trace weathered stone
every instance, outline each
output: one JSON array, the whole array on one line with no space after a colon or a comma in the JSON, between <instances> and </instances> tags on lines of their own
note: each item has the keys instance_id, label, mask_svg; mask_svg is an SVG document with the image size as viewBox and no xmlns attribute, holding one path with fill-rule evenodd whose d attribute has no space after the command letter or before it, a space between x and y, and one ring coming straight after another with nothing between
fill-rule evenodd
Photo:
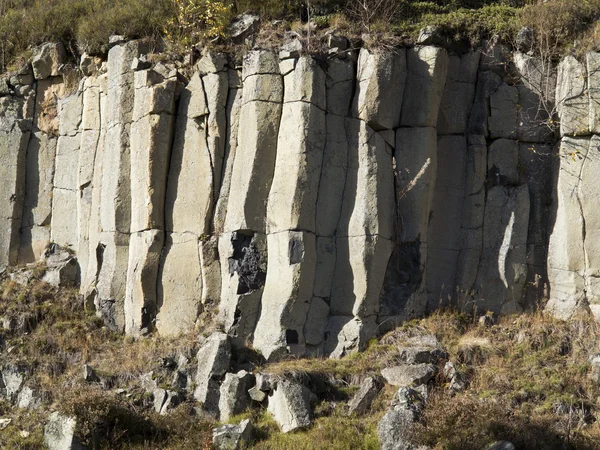
<instances>
[{"instance_id":1,"label":"weathered stone","mask_svg":"<svg viewBox=\"0 0 600 450\"><path fill-rule=\"evenodd\" d=\"M591 105L589 101L587 91L588 87L586 73L584 66L573 56L567 56L560 63L557 70L556 107L560 121L560 132L562 136L567 135L573 135L573 136L589 134L590 122L590 111Z\"/></svg>"},{"instance_id":2,"label":"weathered stone","mask_svg":"<svg viewBox=\"0 0 600 450\"><path fill-rule=\"evenodd\" d=\"M362 382L359 390L353 397L349 403L348 408L348 415L357 414L365 414L370 408L372 403L377 396L381 388L380 384L372 377L368 377Z\"/></svg>"},{"instance_id":3,"label":"weathered stone","mask_svg":"<svg viewBox=\"0 0 600 450\"><path fill-rule=\"evenodd\" d=\"M437 124L437 129L439 134L456 134L465 133L467 126L469 117L475 94L475 88L476 76L480 52L472 52L461 57L457 56L450 56L448 60L447 78L440 105ZM471 70L474 66L475 70Z\"/></svg>"},{"instance_id":4,"label":"weathered stone","mask_svg":"<svg viewBox=\"0 0 600 450\"><path fill-rule=\"evenodd\" d=\"M88 382L99 382L100 380L95 371L90 365L86 364L85 364L82 369L83 374L82 375L84 380Z\"/></svg>"},{"instance_id":5,"label":"weathered stone","mask_svg":"<svg viewBox=\"0 0 600 450\"><path fill-rule=\"evenodd\" d=\"M80 439L75 435L77 422L75 417L65 416L61 415L57 412L53 412L50 416L44 428L44 443L49 450L83 450L89 448L81 444Z\"/></svg>"},{"instance_id":6,"label":"weathered stone","mask_svg":"<svg viewBox=\"0 0 600 450\"><path fill-rule=\"evenodd\" d=\"M214 230L222 233L227 212L227 206L230 194L232 171L238 144L238 133L242 101L241 74L239 71L230 70L229 83L230 89L226 108L227 126L227 132L225 148L223 177L218 199L215 208L213 223Z\"/></svg>"},{"instance_id":7,"label":"weathered stone","mask_svg":"<svg viewBox=\"0 0 600 450\"><path fill-rule=\"evenodd\" d=\"M268 410L273 416L280 426L283 433L305 428L311 426L312 422L312 409L311 405L313 394L304 386L296 382L284 380L278 383L277 386L269 397L268 406Z\"/></svg>"},{"instance_id":8,"label":"weathered stone","mask_svg":"<svg viewBox=\"0 0 600 450\"><path fill-rule=\"evenodd\" d=\"M326 337L324 344L323 353L333 358L339 358L364 349L369 340L374 337L377 327L376 320L373 316L362 319L351 316L338 316L330 315L328 319L327 325L325 333Z\"/></svg>"},{"instance_id":9,"label":"weathered stone","mask_svg":"<svg viewBox=\"0 0 600 450\"><path fill-rule=\"evenodd\" d=\"M1 370L1 391L2 395L8 402L13 403L17 400L18 394L23 386L25 379L24 371L19 366L8 365Z\"/></svg>"},{"instance_id":10,"label":"weathered stone","mask_svg":"<svg viewBox=\"0 0 600 450\"><path fill-rule=\"evenodd\" d=\"M228 33L231 39L237 42L241 42L253 36L256 32L260 23L260 16L253 14L241 14L243 15L236 16L229 26Z\"/></svg>"},{"instance_id":11,"label":"weathered stone","mask_svg":"<svg viewBox=\"0 0 600 450\"><path fill-rule=\"evenodd\" d=\"M266 240L264 235L242 232L224 234L219 240L219 253L223 270L221 294L219 309L219 319L223 324L226 331L231 337L234 346L244 346L252 337L260 310L260 302L266 277L267 261ZM227 268L229 268L229 276L225 275Z\"/></svg>"},{"instance_id":12,"label":"weathered stone","mask_svg":"<svg viewBox=\"0 0 600 450\"><path fill-rule=\"evenodd\" d=\"M308 310L313 294L314 277L316 266L316 243L314 234L300 231L287 231L267 235L268 260L267 273L264 291L262 297L262 307L261 312L254 335L254 348L261 352L266 359L276 358L287 352L295 354L304 352L305 339L303 333Z\"/></svg>"},{"instance_id":13,"label":"weathered stone","mask_svg":"<svg viewBox=\"0 0 600 450\"><path fill-rule=\"evenodd\" d=\"M474 135L481 136L488 136L488 116L490 109L490 96L496 92L503 82L501 77L490 71L479 72L476 88L475 96L469 119L468 128L468 132Z\"/></svg>"},{"instance_id":14,"label":"weathered stone","mask_svg":"<svg viewBox=\"0 0 600 450\"><path fill-rule=\"evenodd\" d=\"M330 309L328 304L320 297L313 297L310 304L306 322L304 326L304 333L305 343L308 345L319 345L324 340L326 327ZM318 273L319 269L317 264L316 272Z\"/></svg>"},{"instance_id":15,"label":"weathered stone","mask_svg":"<svg viewBox=\"0 0 600 450\"><path fill-rule=\"evenodd\" d=\"M248 77L254 75L275 74L279 74L279 60L273 52L265 50L254 50L249 52L244 56L242 76L242 80L245 82Z\"/></svg>"},{"instance_id":16,"label":"weathered stone","mask_svg":"<svg viewBox=\"0 0 600 450\"><path fill-rule=\"evenodd\" d=\"M519 144L516 140L502 139L498 139L491 144L488 151L488 183L495 185L518 185L520 180L519 167Z\"/></svg>"},{"instance_id":17,"label":"weathered stone","mask_svg":"<svg viewBox=\"0 0 600 450\"><path fill-rule=\"evenodd\" d=\"M419 364L406 364L398 366L384 368L381 372L382 375L388 383L394 386L407 387L425 384L432 378L435 373L435 367L430 364L423 363Z\"/></svg>"},{"instance_id":18,"label":"weathered stone","mask_svg":"<svg viewBox=\"0 0 600 450\"><path fill-rule=\"evenodd\" d=\"M438 113L442 98L447 73L448 57L446 50L442 48L430 46L422 46L407 51L407 68L406 87L403 101L401 122L402 126L421 127L435 127L438 120Z\"/></svg>"},{"instance_id":19,"label":"weathered stone","mask_svg":"<svg viewBox=\"0 0 600 450\"><path fill-rule=\"evenodd\" d=\"M271 187L277 150L277 139L282 107L280 103L283 99L279 97L277 102L254 101L244 102L241 109L238 136L238 146L232 172L230 191L237 194L229 197L227 216L225 222L224 231L229 232L240 230L248 230L264 233L266 229L266 200ZM250 74L263 77L265 73L277 74L279 70L273 53L261 52L249 52L244 61L243 77L246 81ZM281 89L282 85L281 77L277 75L265 89ZM243 95L245 99L248 86L244 81Z\"/></svg>"},{"instance_id":20,"label":"weathered stone","mask_svg":"<svg viewBox=\"0 0 600 450\"><path fill-rule=\"evenodd\" d=\"M406 77L406 53L403 48L395 52L371 52L363 48L360 52L358 61L356 91L352 108L352 115L364 121L375 130L398 128L400 122L400 117Z\"/></svg>"},{"instance_id":21,"label":"weathered stone","mask_svg":"<svg viewBox=\"0 0 600 450\"><path fill-rule=\"evenodd\" d=\"M79 68L84 76L94 76L99 72L102 61L99 57L90 56L90 55L84 52L81 56L80 61Z\"/></svg>"},{"instance_id":22,"label":"weathered stone","mask_svg":"<svg viewBox=\"0 0 600 450\"><path fill-rule=\"evenodd\" d=\"M2 211L0 233L0 269L10 265L17 265L20 243L19 231L23 212L23 204L25 187L27 142L30 134L26 127L26 123L19 122L7 123L0 116L0 179L3 180L0 189L0 211Z\"/></svg>"},{"instance_id":23,"label":"weathered stone","mask_svg":"<svg viewBox=\"0 0 600 450\"><path fill-rule=\"evenodd\" d=\"M423 363L432 364L437 364L440 360L448 357L448 354L444 351L438 348L415 346L399 347L400 359L407 364L419 364Z\"/></svg>"},{"instance_id":24,"label":"weathered stone","mask_svg":"<svg viewBox=\"0 0 600 450\"><path fill-rule=\"evenodd\" d=\"M414 448L409 439L411 433L412 425L416 420L412 411L403 409L399 410L391 409L384 416L378 424L378 435L382 450L409 450Z\"/></svg>"},{"instance_id":25,"label":"weathered stone","mask_svg":"<svg viewBox=\"0 0 600 450\"><path fill-rule=\"evenodd\" d=\"M435 182L437 171L437 137L435 128L402 128L397 130L396 137L396 146L394 155L397 162L396 171L396 196L398 203L398 213L402 219L402 227L400 234L402 241L408 242L419 240L426 243L427 229L433 199Z\"/></svg>"},{"instance_id":26,"label":"weathered stone","mask_svg":"<svg viewBox=\"0 0 600 450\"><path fill-rule=\"evenodd\" d=\"M165 81L152 70L135 72L135 90L132 121L130 133L131 192L130 196L131 208L131 233L151 229L164 230L165 209L164 211L167 174L169 163L173 128L174 98L176 83L169 80Z\"/></svg>"},{"instance_id":27,"label":"weathered stone","mask_svg":"<svg viewBox=\"0 0 600 450\"><path fill-rule=\"evenodd\" d=\"M226 70L227 59L224 54L208 51L202 55L202 58L196 63L195 68L198 73L199 71L200 77L210 73L215 73L220 72Z\"/></svg>"},{"instance_id":28,"label":"weathered stone","mask_svg":"<svg viewBox=\"0 0 600 450\"><path fill-rule=\"evenodd\" d=\"M489 133L492 138L517 138L517 123L518 115L517 111L518 105L518 91L517 87L508 85L504 82L490 97L490 103L491 113L488 122Z\"/></svg>"},{"instance_id":29,"label":"weathered stone","mask_svg":"<svg viewBox=\"0 0 600 450\"><path fill-rule=\"evenodd\" d=\"M251 441L253 433L253 428L249 419L245 419L238 424L237 425L227 424L213 429L213 445L216 450L238 450L241 448L245 448Z\"/></svg>"},{"instance_id":30,"label":"weathered stone","mask_svg":"<svg viewBox=\"0 0 600 450\"><path fill-rule=\"evenodd\" d=\"M483 235L483 249L477 278L475 283L478 289L476 304L479 310L505 314L509 314L522 311L522 295L527 273L526 258L528 221L529 217L529 193L527 185L516 187L495 186L488 191L487 197Z\"/></svg>"},{"instance_id":31,"label":"weathered stone","mask_svg":"<svg viewBox=\"0 0 600 450\"><path fill-rule=\"evenodd\" d=\"M38 394L26 385L19 393L16 400L16 406L19 408L32 410L40 408L42 404L41 398L37 395Z\"/></svg>"},{"instance_id":32,"label":"weathered stone","mask_svg":"<svg viewBox=\"0 0 600 450\"><path fill-rule=\"evenodd\" d=\"M267 398L267 394L256 386L254 386L248 390L248 393L251 399L256 402L261 403Z\"/></svg>"},{"instance_id":33,"label":"weathered stone","mask_svg":"<svg viewBox=\"0 0 600 450\"><path fill-rule=\"evenodd\" d=\"M440 136L438 141L437 162L438 167L444 169L437 172L429 222L427 238L427 274L426 283L428 294L428 310L433 310L444 305L452 304L456 293L456 273L461 243L461 232L467 158L467 142L463 136Z\"/></svg>"},{"instance_id":34,"label":"weathered stone","mask_svg":"<svg viewBox=\"0 0 600 450\"><path fill-rule=\"evenodd\" d=\"M126 291L124 307L125 327L125 333L132 335L141 335L151 330L153 320L156 316L157 305L156 290L160 256L164 241L164 233L159 230L150 230L132 233L130 241Z\"/></svg>"},{"instance_id":35,"label":"weathered stone","mask_svg":"<svg viewBox=\"0 0 600 450\"><path fill-rule=\"evenodd\" d=\"M66 53L62 42L56 43L46 43L35 49L31 62L35 79L44 79L53 76L58 76L60 67L66 59Z\"/></svg>"},{"instance_id":36,"label":"weathered stone","mask_svg":"<svg viewBox=\"0 0 600 450\"><path fill-rule=\"evenodd\" d=\"M215 203L218 196L218 192L221 182L226 142L227 127L226 116L226 110L228 90L228 76L227 72L220 72L216 73L210 73L202 77L206 95L207 105L209 113L206 119L206 128L208 149L211 157L211 162L210 166L213 173L213 189L212 193Z\"/></svg>"},{"instance_id":37,"label":"weathered stone","mask_svg":"<svg viewBox=\"0 0 600 450\"><path fill-rule=\"evenodd\" d=\"M326 79L327 96L326 100L327 110L328 113L344 117L348 115L349 109L351 105L355 82L355 70L354 63L350 61L346 61L338 59L331 59L327 68ZM329 122L329 115L327 119Z\"/></svg>"},{"instance_id":38,"label":"weathered stone","mask_svg":"<svg viewBox=\"0 0 600 450\"><path fill-rule=\"evenodd\" d=\"M586 308L594 296L593 290L588 291L586 273L594 273L598 264L592 264L586 255L594 241L588 241L590 233L594 234L592 227L597 209L592 206L595 188L587 186L584 172L592 174L596 172L596 158L589 152L597 152L597 139L564 137L561 142L559 151L560 165L556 187L557 210L554 225L550 236L548 252L548 275L551 289L547 309L556 316L563 319L569 319L579 308Z\"/></svg>"},{"instance_id":39,"label":"weathered stone","mask_svg":"<svg viewBox=\"0 0 600 450\"><path fill-rule=\"evenodd\" d=\"M498 441L486 449L489 450L516 450L516 448L511 442L507 441Z\"/></svg>"},{"instance_id":40,"label":"weathered stone","mask_svg":"<svg viewBox=\"0 0 600 450\"><path fill-rule=\"evenodd\" d=\"M255 381L255 376L243 370L235 374L231 373L226 374L220 389L219 405L220 421L228 421L233 416L243 412L251 405L251 400L248 391Z\"/></svg>"},{"instance_id":41,"label":"weathered stone","mask_svg":"<svg viewBox=\"0 0 600 450\"><path fill-rule=\"evenodd\" d=\"M228 338L226 334L216 332L211 335L197 353L198 367L196 375L196 389L194 393L194 398L206 407L214 394L215 386L217 390L216 397L216 404L211 406L218 408L218 394L219 386L213 382L224 376L229 369L231 357L231 346Z\"/></svg>"}]
</instances>

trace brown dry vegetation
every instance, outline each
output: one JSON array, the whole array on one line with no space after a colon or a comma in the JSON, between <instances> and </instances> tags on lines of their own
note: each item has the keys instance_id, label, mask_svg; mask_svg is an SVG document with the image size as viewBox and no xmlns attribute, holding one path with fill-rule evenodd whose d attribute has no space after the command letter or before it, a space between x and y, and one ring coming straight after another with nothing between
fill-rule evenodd
<instances>
[{"instance_id":1,"label":"brown dry vegetation","mask_svg":"<svg viewBox=\"0 0 600 450\"><path fill-rule=\"evenodd\" d=\"M305 432L282 434L265 409L258 408L232 420L250 417L258 430L253 449L378 449L376 427L396 389L388 386L381 392L367 417L347 417L345 404L367 375L378 375L381 369L399 361L399 347L415 336L432 333L441 341L459 370L468 379L468 389L455 394L447 389L447 382L441 375L432 383L425 412L415 431L415 439L438 450L478 450L498 439L512 440L518 448L569 449L600 449L600 386L591 376L589 357L600 350L600 328L586 317L567 323L553 319L540 312L502 319L494 326L482 328L472 316L453 312L438 312L425 319L408 323L370 343L366 351L337 360L317 358L287 360L257 368L284 377L302 381L318 394L314 426ZM199 420L193 413L193 403L184 403L164 417L152 412L150 395L140 387L140 375L152 371L159 385L168 383L170 378L161 364L162 357L183 354L190 357L192 366L200 338L197 332L171 340L154 336L134 340L110 331L92 314L85 310L75 291L54 289L38 280L25 287L5 280L0 287L0 317L31 317L27 333L3 333L2 365L18 365L28 374L27 384L42 393L43 409L31 411L18 410L0 401L0 416L12 418L11 424L0 433L0 448L42 449L43 425L50 410L58 410L79 417L79 432L89 441L98 441L99 448L124 449L186 449L209 448L212 423ZM83 382L80 366L90 363L105 381L105 385Z\"/></svg>"},{"instance_id":2,"label":"brown dry vegetation","mask_svg":"<svg viewBox=\"0 0 600 450\"><path fill-rule=\"evenodd\" d=\"M260 45L277 45L286 30L295 30L311 37L311 51L319 51L321 38L328 32L337 32L359 40L366 31L372 35L366 44L383 45L410 42L424 26L433 25L452 42L466 45L496 35L507 42L512 41L520 26L531 26L536 32L536 52L552 52L554 56L570 51L581 52L597 48L600 43L597 20L600 16L600 0L551 0L546 2L532 0L249 0L0 0L0 72L27 58L31 47L50 40L63 40L73 57L84 51L94 54L105 54L109 35L121 34L131 38L153 37L158 47L176 54L187 51L193 46L216 46L231 50L236 48L227 39L227 23L238 13L255 12L263 18ZM307 27L308 18L312 25Z\"/></svg>"}]
</instances>

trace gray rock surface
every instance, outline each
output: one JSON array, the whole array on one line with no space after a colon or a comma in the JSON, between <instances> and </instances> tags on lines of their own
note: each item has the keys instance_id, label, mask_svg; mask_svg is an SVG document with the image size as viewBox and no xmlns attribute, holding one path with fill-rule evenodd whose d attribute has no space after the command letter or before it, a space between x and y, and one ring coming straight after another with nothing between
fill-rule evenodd
<instances>
[{"instance_id":1,"label":"gray rock surface","mask_svg":"<svg viewBox=\"0 0 600 450\"><path fill-rule=\"evenodd\" d=\"M75 434L76 424L76 418L67 416L60 415L57 411L50 415L46 424L44 427L44 442L49 450L83 450L89 447L82 445L79 439Z\"/></svg>"},{"instance_id":2,"label":"gray rock surface","mask_svg":"<svg viewBox=\"0 0 600 450\"><path fill-rule=\"evenodd\" d=\"M407 387L425 384L432 378L435 373L435 366L429 364L422 363L418 364L406 364L384 368L381 373L386 382L394 386Z\"/></svg>"},{"instance_id":3,"label":"gray rock surface","mask_svg":"<svg viewBox=\"0 0 600 450\"><path fill-rule=\"evenodd\" d=\"M268 401L268 410L280 426L283 433L306 428L312 425L312 407L313 395L304 385L291 381L284 380L277 383L277 386L270 395Z\"/></svg>"},{"instance_id":4,"label":"gray rock surface","mask_svg":"<svg viewBox=\"0 0 600 450\"><path fill-rule=\"evenodd\" d=\"M247 445L251 442L253 433L253 427L249 419L245 419L238 424L227 424L213 429L213 446L218 450L237 450Z\"/></svg>"}]
</instances>

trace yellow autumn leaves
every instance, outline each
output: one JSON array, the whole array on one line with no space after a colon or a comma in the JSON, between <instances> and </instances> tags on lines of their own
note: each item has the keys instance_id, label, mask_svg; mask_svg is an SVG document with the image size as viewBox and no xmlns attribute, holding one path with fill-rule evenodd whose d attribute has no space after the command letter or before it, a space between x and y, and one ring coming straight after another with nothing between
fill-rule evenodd
<instances>
[{"instance_id":1,"label":"yellow autumn leaves","mask_svg":"<svg viewBox=\"0 0 600 450\"><path fill-rule=\"evenodd\" d=\"M170 41L189 47L202 41L209 40L214 40L224 36L226 28L232 13L232 3L220 0L172 0L175 13L173 17L167 21L164 32L166 36Z\"/></svg>"}]
</instances>

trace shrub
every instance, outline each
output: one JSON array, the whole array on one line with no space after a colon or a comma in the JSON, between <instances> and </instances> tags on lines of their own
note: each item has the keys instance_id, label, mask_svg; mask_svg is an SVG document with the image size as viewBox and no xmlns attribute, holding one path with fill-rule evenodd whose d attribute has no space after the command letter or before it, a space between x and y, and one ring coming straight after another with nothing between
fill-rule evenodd
<instances>
[{"instance_id":1,"label":"shrub","mask_svg":"<svg viewBox=\"0 0 600 450\"><path fill-rule=\"evenodd\" d=\"M225 36L225 31L232 12L232 5L221 0L173 0L174 14L172 18L167 21L165 28L165 34L170 41L189 47L203 41L217 39Z\"/></svg>"}]
</instances>

